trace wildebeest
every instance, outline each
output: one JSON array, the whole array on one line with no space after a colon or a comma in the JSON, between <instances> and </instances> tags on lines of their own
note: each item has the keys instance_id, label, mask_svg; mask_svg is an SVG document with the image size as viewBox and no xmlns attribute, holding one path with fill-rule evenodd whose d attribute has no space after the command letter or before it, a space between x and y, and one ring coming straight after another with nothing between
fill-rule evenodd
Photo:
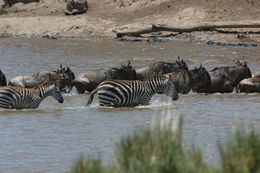
<instances>
[{"instance_id":1,"label":"wildebeest","mask_svg":"<svg viewBox=\"0 0 260 173\"><path fill-rule=\"evenodd\" d=\"M197 89L201 88L206 87L211 84L211 80L208 72L202 65L198 68L194 68L193 70L188 70L188 68L182 69L175 72L169 73L170 74L175 86L178 93L187 94L191 89L196 92Z\"/></svg>"},{"instance_id":2,"label":"wildebeest","mask_svg":"<svg viewBox=\"0 0 260 173\"><path fill-rule=\"evenodd\" d=\"M253 77L244 79L241 81L239 83L236 89L236 92L245 92L247 93L260 92L260 71L256 73Z\"/></svg>"},{"instance_id":3,"label":"wildebeest","mask_svg":"<svg viewBox=\"0 0 260 173\"><path fill-rule=\"evenodd\" d=\"M182 69L188 68L187 64L182 60L181 60L178 58L175 63L159 62L157 62L148 66L141 68L136 70L137 75L137 79L140 80L145 80L151 77L158 75L169 73Z\"/></svg>"},{"instance_id":4,"label":"wildebeest","mask_svg":"<svg viewBox=\"0 0 260 173\"><path fill-rule=\"evenodd\" d=\"M210 87L201 88L197 89L197 92L212 93L219 92L221 93L232 92L236 86L237 86L240 81L246 78L250 78L252 76L249 68L246 63L247 62L242 63L239 61L238 61L235 66L219 67L217 67L209 71L209 74L211 78L211 85L208 86Z\"/></svg>"},{"instance_id":5,"label":"wildebeest","mask_svg":"<svg viewBox=\"0 0 260 173\"><path fill-rule=\"evenodd\" d=\"M7 85L6 78L3 72L0 70L0 87L6 86Z\"/></svg>"},{"instance_id":6,"label":"wildebeest","mask_svg":"<svg viewBox=\"0 0 260 173\"><path fill-rule=\"evenodd\" d=\"M137 79L135 70L132 66L130 62L127 63L129 64L123 65L119 66L121 67L105 68L99 70L93 71L92 71L80 74L76 76L74 82L73 80L73 84L76 88L79 94L80 93L81 94L85 92L85 91L90 92L94 90L99 84L105 80L113 79L116 80L135 80Z\"/></svg>"},{"instance_id":7,"label":"wildebeest","mask_svg":"<svg viewBox=\"0 0 260 173\"><path fill-rule=\"evenodd\" d=\"M73 81L75 77L74 74L69 67L64 67L60 66L60 69L53 71L42 71L30 76L18 76L10 80L9 84L7 85L14 86L25 88L32 88L40 85L49 81L62 81L70 79L71 83L71 85L68 81L65 86L63 86L64 88L60 88L63 92L65 87L67 87L71 88L72 86L72 81ZM63 78L65 80L60 80ZM59 85L61 86L63 85Z\"/></svg>"}]
</instances>

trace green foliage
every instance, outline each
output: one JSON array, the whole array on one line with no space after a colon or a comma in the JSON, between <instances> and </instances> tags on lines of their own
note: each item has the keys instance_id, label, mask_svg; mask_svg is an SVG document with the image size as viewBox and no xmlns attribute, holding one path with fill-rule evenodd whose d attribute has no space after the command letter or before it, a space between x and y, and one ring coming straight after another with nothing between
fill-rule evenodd
<instances>
[{"instance_id":1,"label":"green foliage","mask_svg":"<svg viewBox=\"0 0 260 173\"><path fill-rule=\"evenodd\" d=\"M219 145L219 151L221 160L221 164L219 168L212 167L206 164L202 156L202 152L193 146L186 148L182 146L182 119L180 119L178 127L173 130L173 124L168 122L161 123L156 125L152 128L135 131L131 135L122 138L120 142L116 145L115 154L115 159L112 165L104 166L103 167L100 159L94 159L86 161L81 157L76 164L70 173L148 173L184 173L221 173L260 173L260 138L259 134L256 134L254 130L248 133L242 130L237 130L230 140L226 143L228 144L224 146Z\"/></svg>"},{"instance_id":2,"label":"green foliage","mask_svg":"<svg viewBox=\"0 0 260 173\"><path fill-rule=\"evenodd\" d=\"M86 161L84 160L83 156L81 156L74 167L71 172L74 173L102 173L103 171L103 167L101 165L101 160L99 159L90 159Z\"/></svg>"},{"instance_id":3,"label":"green foliage","mask_svg":"<svg viewBox=\"0 0 260 173\"><path fill-rule=\"evenodd\" d=\"M258 133L257 135L253 129L251 132L246 132L243 130L237 130L229 142L228 142L226 147L220 146L219 145L220 157L221 155L222 171L224 173L260 173L260 137Z\"/></svg>"}]
</instances>

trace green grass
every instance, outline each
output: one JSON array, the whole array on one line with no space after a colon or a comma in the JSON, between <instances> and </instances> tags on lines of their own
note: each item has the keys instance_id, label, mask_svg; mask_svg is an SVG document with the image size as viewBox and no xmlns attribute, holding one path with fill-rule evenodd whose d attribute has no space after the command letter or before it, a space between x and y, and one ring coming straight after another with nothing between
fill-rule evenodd
<instances>
[{"instance_id":1,"label":"green grass","mask_svg":"<svg viewBox=\"0 0 260 173\"><path fill-rule=\"evenodd\" d=\"M219 146L219 150L221 158L221 164L222 172L225 173L229 173L233 172L238 173L260 173L260 135L258 134L253 130L252 129L249 133L241 129L236 131L232 138L226 145L227 146Z\"/></svg>"},{"instance_id":2,"label":"green grass","mask_svg":"<svg viewBox=\"0 0 260 173\"><path fill-rule=\"evenodd\" d=\"M82 155L70 172L71 173L149 173L225 173L260 173L260 136L253 129L249 132L242 130L238 130L233 134L228 142L224 145L219 145L220 162L221 164L217 167L213 167L206 164L202 155L202 151L193 146L189 146L188 148L183 147L182 142L182 128L183 120L180 118L177 130L172 130L173 123L167 123L163 125L158 124L151 128L147 128L140 131L135 131L131 134L122 138L115 148L114 161L109 165L104 166L100 159L90 159L85 161Z\"/></svg>"}]
</instances>

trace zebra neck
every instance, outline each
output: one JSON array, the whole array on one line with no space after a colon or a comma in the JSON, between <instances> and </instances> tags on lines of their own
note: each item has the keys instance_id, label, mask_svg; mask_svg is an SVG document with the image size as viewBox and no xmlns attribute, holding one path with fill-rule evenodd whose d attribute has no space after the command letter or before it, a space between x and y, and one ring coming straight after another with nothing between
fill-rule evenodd
<instances>
[{"instance_id":1,"label":"zebra neck","mask_svg":"<svg viewBox=\"0 0 260 173\"><path fill-rule=\"evenodd\" d=\"M153 94L154 93L162 92L162 87L163 85L159 78L152 78L148 80L147 83L147 84Z\"/></svg>"},{"instance_id":2,"label":"zebra neck","mask_svg":"<svg viewBox=\"0 0 260 173\"><path fill-rule=\"evenodd\" d=\"M38 95L39 95L41 99L45 99L47 97L52 95L52 88L50 87L40 86L38 90Z\"/></svg>"}]
</instances>

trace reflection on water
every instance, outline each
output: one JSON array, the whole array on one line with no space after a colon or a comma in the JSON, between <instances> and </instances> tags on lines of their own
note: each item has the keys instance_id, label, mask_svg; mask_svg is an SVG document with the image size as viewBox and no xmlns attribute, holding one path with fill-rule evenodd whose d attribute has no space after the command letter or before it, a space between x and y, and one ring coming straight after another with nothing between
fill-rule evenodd
<instances>
[{"instance_id":1,"label":"reflection on water","mask_svg":"<svg viewBox=\"0 0 260 173\"><path fill-rule=\"evenodd\" d=\"M185 144L193 143L205 150L205 158L210 163L215 164L217 160L217 142L224 142L227 134L237 125L241 124L260 129L260 121L258 109L260 105L259 94L238 94L234 93L224 94L202 94L190 93L186 95L180 95L180 100L170 103L164 95L157 95L153 97L150 105L133 108L108 108L100 107L96 97L90 107L85 107L89 95L77 95L75 89L69 94L65 94L65 104L60 104L52 98L46 98L37 110L0 110L0 172L63 172L71 166L81 153L90 156L100 154L106 163L110 162L115 142L119 141L121 136L130 133L132 129L150 125L154 117L159 118L170 112L172 119L176 120L180 114L185 117L184 136ZM138 68L150 63L161 60L166 61L174 61L178 55L187 61L191 68L202 64L208 69L226 64L231 65L238 60L247 60L252 72L259 70L260 64L259 57L260 49L252 47L245 48L239 47L224 47L208 46L204 44L195 44L175 42L168 42L153 44L116 42L109 40L58 40L11 38L1 38L0 43L0 53L1 69L9 79L21 74L28 75L43 70L53 70L58 68L59 64L68 65L76 74L109 66L111 67L131 60L134 67Z\"/></svg>"}]
</instances>

